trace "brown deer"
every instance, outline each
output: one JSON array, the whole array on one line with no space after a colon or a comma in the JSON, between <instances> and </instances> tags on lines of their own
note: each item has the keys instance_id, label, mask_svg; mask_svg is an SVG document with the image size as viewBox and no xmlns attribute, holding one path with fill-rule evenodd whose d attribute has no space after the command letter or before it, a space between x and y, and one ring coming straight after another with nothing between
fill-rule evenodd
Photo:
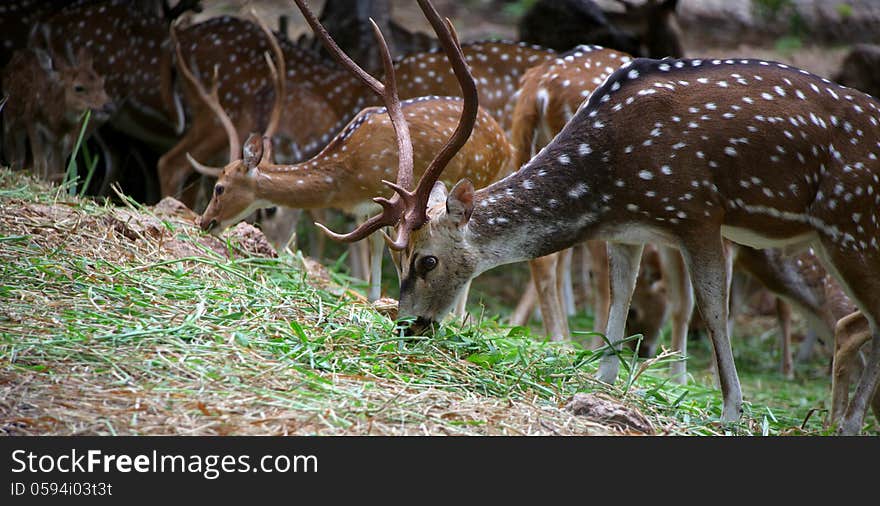
<instances>
[{"instance_id":1,"label":"brown deer","mask_svg":"<svg viewBox=\"0 0 880 506\"><path fill-rule=\"evenodd\" d=\"M299 164L275 165L270 153L257 136L252 136L245 145L242 156L237 132L217 99L216 88L209 94L184 66L181 71L220 118L230 141L230 162L219 174L199 164L199 170L219 176L213 196L201 219L202 229L218 232L258 208L276 205L305 209L337 208L365 219L376 206L370 199L383 206L391 205L384 199L371 199L384 187L382 179L392 176L394 165L402 165L421 174L430 163L429 155L443 147L436 134L451 134L459 120L463 105L462 100L455 97L424 97L401 102L396 92L395 72L389 65L385 85L365 79L357 67L351 67L354 74L365 81L386 103L385 107L371 107L362 111L316 156ZM454 178L469 177L481 184L489 184L510 161L510 148L503 131L487 111L478 110L473 133L458 155L449 162L448 173ZM374 234L371 245L372 253L370 299L379 298L382 237ZM407 123L413 142L406 141L410 152L399 161L394 132L399 123L398 114Z\"/></svg>"},{"instance_id":2,"label":"brown deer","mask_svg":"<svg viewBox=\"0 0 880 506\"><path fill-rule=\"evenodd\" d=\"M285 161L297 162L316 154L365 106L377 105L376 99L363 90L356 79L343 69L328 65L282 37L279 41L287 66L287 99L284 110L297 112L284 115L277 135L282 139L275 148L279 153L290 152ZM259 94L271 96L271 84L265 79L269 72L261 58L253 57L269 49L265 39L254 24L240 19L226 16L212 19L179 31L178 35L184 54L197 77L219 65L220 82L218 96L240 136L265 129L267 106L261 107L253 97ZM505 109L515 91L518 78L529 67L554 56L552 51L517 43L501 42L477 42L465 46L465 55L480 85L481 99L496 119L505 118ZM185 102L193 108L192 120L183 139L159 161L159 172L164 194L179 195L191 169L185 158L187 153L204 162L223 152L226 140L212 113L202 105L197 94L188 84L185 88ZM444 96L457 94L456 82L442 56L436 50L408 56L395 63L401 100L431 95Z\"/></svg>"},{"instance_id":3,"label":"brown deer","mask_svg":"<svg viewBox=\"0 0 880 506\"><path fill-rule=\"evenodd\" d=\"M880 373L880 339L876 339L880 312L880 280L876 207L880 200L880 165L877 161L878 102L871 97L783 64L751 59L639 59L617 70L595 91L556 138L517 172L477 192L467 180L459 181L447 197L439 187L434 200L445 196L446 206L412 208L426 219L401 225L407 232L402 259L400 316L416 318L411 331L421 331L448 312L460 290L476 275L498 265L545 256L588 239L608 240L612 306L605 335L619 346L644 243L654 241L679 247L691 277L695 298L713 343L723 399L722 421L735 421L741 416L742 394L726 329L729 267L722 238L756 247L812 245L868 320L874 338L867 366L839 427L842 434L857 434ZM620 368L615 355L604 356L597 377L613 383Z\"/></svg>"},{"instance_id":4,"label":"brown deer","mask_svg":"<svg viewBox=\"0 0 880 506\"><path fill-rule=\"evenodd\" d=\"M4 147L12 167L24 168L27 164L25 139L29 144L34 171L44 178L57 181L63 177L68 156L72 153L75 142L82 128L86 111L93 111L87 129L88 134L106 120L111 110L110 99L104 90L104 79L95 72L91 55L85 50L78 51L73 62L66 62L60 57L51 57L49 53L38 49L23 49L15 52L0 76L3 92L10 98L4 114Z\"/></svg>"}]
</instances>

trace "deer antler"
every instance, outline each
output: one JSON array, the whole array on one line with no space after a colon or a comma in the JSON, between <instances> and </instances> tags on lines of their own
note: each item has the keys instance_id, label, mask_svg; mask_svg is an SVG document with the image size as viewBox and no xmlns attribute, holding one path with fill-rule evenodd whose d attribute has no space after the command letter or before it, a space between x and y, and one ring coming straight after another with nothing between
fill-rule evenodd
<instances>
[{"instance_id":1,"label":"deer antler","mask_svg":"<svg viewBox=\"0 0 880 506\"><path fill-rule=\"evenodd\" d=\"M332 56L382 98L386 105L397 138L399 163L396 183L382 181L397 194L391 199L377 197L372 200L383 207L382 213L372 217L348 234L337 234L320 224L316 224L333 239L346 242L354 242L362 239L386 226L399 225L397 238L393 240L385 236L390 248L400 251L406 247L411 231L419 228L427 222L426 208L431 189L448 163L465 143L473 128L478 110L478 98L475 84L467 66L452 24L447 18L444 22L428 0L419 0L419 4L435 31L451 63L464 95L464 104L460 121L453 134L425 171L414 192L407 189L413 186L413 154L409 131L399 100L392 59L384 38L375 22L371 21L382 56L386 83L381 83L362 69L339 48L315 16L306 6L304 0L294 0L309 24Z\"/></svg>"},{"instance_id":2,"label":"deer antler","mask_svg":"<svg viewBox=\"0 0 880 506\"><path fill-rule=\"evenodd\" d=\"M251 8L250 13L253 18L263 31L267 38L274 57L271 57L267 51L264 55L272 77L275 94L275 101L271 113L269 122L263 136L271 137L274 136L279 125L286 91L286 71L284 54L278 43L277 39L270 29L258 15L255 9Z\"/></svg>"},{"instance_id":3,"label":"deer antler","mask_svg":"<svg viewBox=\"0 0 880 506\"><path fill-rule=\"evenodd\" d=\"M284 55L275 37L271 31L252 8L251 15L267 37L271 49L274 54L274 59L278 61L277 66L268 52L264 55L268 64L275 92L275 99L268 124L264 136L269 139L264 153L267 160L272 160L271 145L271 140L278 128L286 90L286 75ZM226 130L229 141L229 162L242 158L240 140L232 122L220 103L217 90L217 77L218 69L215 65L212 89L210 93L206 92L200 81L192 74L182 57L174 26L171 32L172 41L176 48L177 56L181 64L182 72L186 78L196 89L201 99L210 107ZM186 157L190 163L198 172L216 177L222 173L222 168L212 167L202 164L187 152Z\"/></svg>"},{"instance_id":4,"label":"deer antler","mask_svg":"<svg viewBox=\"0 0 880 506\"><path fill-rule=\"evenodd\" d=\"M241 157L241 145L239 136L231 120L220 103L218 93L218 66L214 66L211 91L206 91L199 79L194 76L183 57L176 33L176 28L172 25L170 32L172 43L174 45L180 69L186 79L196 90L202 101L211 108L221 123L227 134L229 145L229 161L235 160ZM187 158L200 173L204 170L208 174L218 175L223 169L208 167L195 161L188 153Z\"/></svg>"}]
</instances>

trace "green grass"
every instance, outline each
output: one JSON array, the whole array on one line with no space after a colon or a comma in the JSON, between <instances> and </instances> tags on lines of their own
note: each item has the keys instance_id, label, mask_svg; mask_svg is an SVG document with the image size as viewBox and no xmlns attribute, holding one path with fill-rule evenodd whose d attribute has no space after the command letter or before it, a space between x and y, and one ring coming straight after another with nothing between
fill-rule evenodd
<instances>
[{"instance_id":1,"label":"green grass","mask_svg":"<svg viewBox=\"0 0 880 506\"><path fill-rule=\"evenodd\" d=\"M742 423L720 424L720 392L699 376L687 386L670 385L665 371L673 356L644 363L621 353L621 377L613 388L592 379L600 354L573 343L544 342L532 328L506 327L475 303L475 324L446 324L432 337L403 338L391 320L339 286L315 283L301 257L262 258L220 255L202 243L207 238L183 220L158 217L159 231L139 238L118 232L115 208L44 187L20 175L0 169L0 396L10 400L0 406L0 430L13 433L92 434L216 433L223 434L286 433L313 434L565 434L604 433L611 429L569 415L560 407L576 392L602 392L642 411L662 434L700 435L822 434L821 416L815 415L800 429L808 411L825 408L828 380L809 377L792 383L776 378L763 341L736 347L747 401ZM200 253L177 258L156 245L174 240L196 247ZM699 344L693 345L690 371L706 370L706 352ZM35 211L37 202L66 212L50 221ZM235 239L226 239L229 252L237 249ZM346 278L331 272L331 278L344 283ZM589 323L575 321L575 329Z\"/></svg>"}]
</instances>

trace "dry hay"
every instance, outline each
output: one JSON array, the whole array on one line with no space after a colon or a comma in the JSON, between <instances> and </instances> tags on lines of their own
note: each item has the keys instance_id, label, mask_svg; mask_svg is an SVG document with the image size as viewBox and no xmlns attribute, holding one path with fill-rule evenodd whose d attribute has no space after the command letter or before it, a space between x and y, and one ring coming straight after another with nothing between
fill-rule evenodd
<instances>
[{"instance_id":1,"label":"dry hay","mask_svg":"<svg viewBox=\"0 0 880 506\"><path fill-rule=\"evenodd\" d=\"M173 381L160 384L143 383L134 378L126 385L111 375L79 370L74 366L65 371L60 363L53 374L0 372L0 433L11 435L604 435L641 433L617 424L575 415L560 407L538 400L532 402L481 396L466 392L453 392L436 388L413 388L397 382L339 376L331 376L332 387L299 409L278 406L277 398L284 396L291 383L290 373L277 378L267 375L262 378L260 388L276 395L254 395L252 386L238 391L225 384Z\"/></svg>"},{"instance_id":2,"label":"dry hay","mask_svg":"<svg viewBox=\"0 0 880 506\"><path fill-rule=\"evenodd\" d=\"M633 433L629 428L572 414L562 406L536 397L530 401L484 395L452 385L411 385L407 381L375 376L351 376L293 368L264 350L238 346L232 341L207 341L175 347L158 340L142 339L121 344L91 337L89 341L47 345L70 349L48 354L33 344L7 346L8 364L0 369L0 434L13 435L282 435L291 434L346 435L596 435ZM275 256L259 229L241 223L223 239L202 234L195 225L195 215L176 201L167 200L143 212L131 207L84 207L78 201L46 203L20 199L0 199L0 236L27 236L30 245L48 253L63 250L66 256L105 260L114 265L144 266L179 258L188 270L207 268L195 258L215 253L223 257ZM34 314L23 315L0 309L0 332L12 337L23 320L42 318L49 327L56 312L77 308L76 294L60 302L44 294L29 291L22 307L35 307ZM307 258L302 263L310 282L338 294L349 291L334 284L325 268ZM223 370L221 377L208 377L181 366L191 350ZM381 299L374 307L385 315L394 313L395 300ZM295 318L295 306L282 308L287 318ZM359 295L353 304L368 306ZM462 360L461 367L477 367Z\"/></svg>"}]
</instances>

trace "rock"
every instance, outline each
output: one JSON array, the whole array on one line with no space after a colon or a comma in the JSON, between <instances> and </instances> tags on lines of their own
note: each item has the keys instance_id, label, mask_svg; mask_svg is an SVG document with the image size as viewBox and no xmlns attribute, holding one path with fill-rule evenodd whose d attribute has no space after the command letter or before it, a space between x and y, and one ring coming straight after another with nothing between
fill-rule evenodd
<instances>
[{"instance_id":1,"label":"rock","mask_svg":"<svg viewBox=\"0 0 880 506\"><path fill-rule=\"evenodd\" d=\"M155 214L161 216L165 216L178 217L195 223L198 215L184 204L178 200L170 196L164 198L152 208Z\"/></svg>"},{"instance_id":2,"label":"rock","mask_svg":"<svg viewBox=\"0 0 880 506\"><path fill-rule=\"evenodd\" d=\"M606 397L588 393L576 393L564 408L577 416L582 416L598 423L611 426L621 431L633 431L653 435L655 431L648 419L637 410Z\"/></svg>"},{"instance_id":3,"label":"rock","mask_svg":"<svg viewBox=\"0 0 880 506\"><path fill-rule=\"evenodd\" d=\"M393 320L397 320L398 308L398 301L395 299L387 297L383 297L371 303L374 309L381 314Z\"/></svg>"},{"instance_id":4,"label":"rock","mask_svg":"<svg viewBox=\"0 0 880 506\"><path fill-rule=\"evenodd\" d=\"M880 98L880 45L866 44L854 45L845 58L840 70L832 79L839 83Z\"/></svg>"}]
</instances>

